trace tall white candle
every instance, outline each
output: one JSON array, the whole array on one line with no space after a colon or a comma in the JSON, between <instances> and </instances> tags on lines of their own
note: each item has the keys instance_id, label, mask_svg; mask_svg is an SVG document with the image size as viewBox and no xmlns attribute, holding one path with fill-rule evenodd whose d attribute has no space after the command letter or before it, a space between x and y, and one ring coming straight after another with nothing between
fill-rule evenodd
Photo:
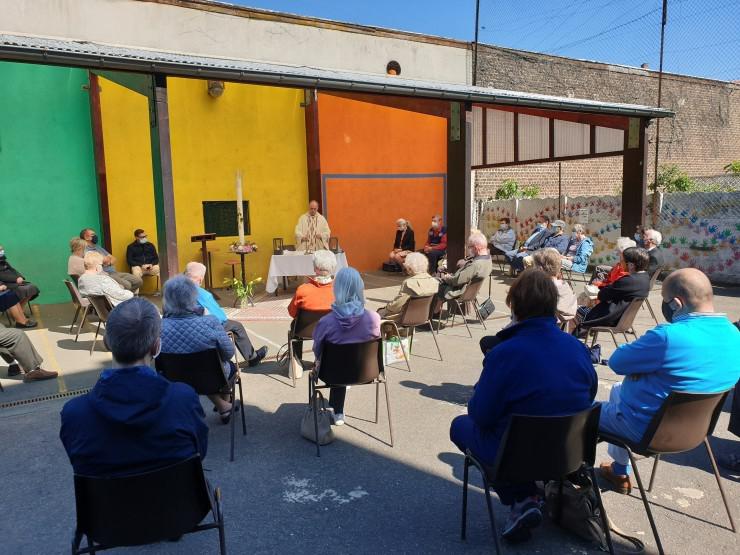
<instances>
[{"instance_id":1,"label":"tall white candle","mask_svg":"<svg viewBox=\"0 0 740 555\"><path fill-rule=\"evenodd\" d=\"M237 218L239 238L239 244L244 246L244 226L243 203L242 176L242 171L237 169L236 176L236 186Z\"/></svg>"}]
</instances>

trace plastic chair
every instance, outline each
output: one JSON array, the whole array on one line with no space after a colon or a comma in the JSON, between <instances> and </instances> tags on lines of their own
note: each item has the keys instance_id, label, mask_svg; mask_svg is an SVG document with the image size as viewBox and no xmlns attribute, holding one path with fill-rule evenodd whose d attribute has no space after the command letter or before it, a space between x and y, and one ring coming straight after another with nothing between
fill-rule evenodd
<instances>
[{"instance_id":1,"label":"plastic chair","mask_svg":"<svg viewBox=\"0 0 740 555\"><path fill-rule=\"evenodd\" d=\"M378 424L379 385L384 384L390 439L390 446L393 447L393 439L390 402L387 381L384 370L381 342L381 338L362 343L336 344L324 342L317 371L315 363L311 372L309 382L309 399L313 405L317 456L320 456L320 446L318 440L318 389L325 389L335 386L355 386L376 384L375 423ZM324 386L318 385L319 381L325 382Z\"/></svg>"},{"instance_id":2,"label":"plastic chair","mask_svg":"<svg viewBox=\"0 0 740 555\"><path fill-rule=\"evenodd\" d=\"M591 346L595 345L599 333L609 332L616 347L619 347L615 334L621 333L624 337L626 342L630 342L627 336L627 332L637 338L637 336L633 326L634 320L641 306L645 299L633 299L622 314L616 326L603 326L583 327L587 332L583 342L587 344L589 336L593 335Z\"/></svg>"},{"instance_id":3,"label":"plastic chair","mask_svg":"<svg viewBox=\"0 0 740 555\"><path fill-rule=\"evenodd\" d=\"M422 297L412 297L405 305L398 321L386 319L381 321L381 330L385 326L393 328L395 335L401 338L400 330L403 329L406 333L406 337L410 335L409 352L407 353L401 340L401 346L409 372L411 372L410 359L416 327L421 326L428 325L437 349L440 361L443 360L430 314L432 304L436 298L436 294Z\"/></svg>"},{"instance_id":4,"label":"plastic chair","mask_svg":"<svg viewBox=\"0 0 740 555\"><path fill-rule=\"evenodd\" d=\"M101 324L106 323L112 307L106 296L89 295L87 297L92 307L98 316L99 319L94 338L90 351L90 357L94 351L101 326Z\"/></svg>"},{"instance_id":5,"label":"plastic chair","mask_svg":"<svg viewBox=\"0 0 740 555\"><path fill-rule=\"evenodd\" d=\"M91 309L91 305L89 299L82 297L75 284L70 280L63 280L70 294L73 305L77 308L71 324L69 333L71 334L81 311L82 313L82 318L76 333L75 342L77 342L80 332L85 323L87 316Z\"/></svg>"},{"instance_id":6,"label":"plastic chair","mask_svg":"<svg viewBox=\"0 0 740 555\"><path fill-rule=\"evenodd\" d=\"M200 457L196 455L176 464L148 472L122 477L89 477L75 474L74 481L77 523L72 543L72 555L98 552L115 547L144 545L177 538L185 534L214 529L218 530L221 555L225 555L226 547L220 488L211 492L204 475ZM210 512L214 522L200 524ZM81 541L86 537L87 547L81 547Z\"/></svg>"},{"instance_id":7,"label":"plastic chair","mask_svg":"<svg viewBox=\"0 0 740 555\"><path fill-rule=\"evenodd\" d=\"M539 416L513 415L501 440L495 463L491 466L481 463L468 451L465 456L464 467L461 539L466 540L467 498L470 466L475 466L483 478L488 513L495 541L497 553L501 552L491 500L490 490L498 483L522 483L538 481L561 480L585 466L591 477L598 501L609 552L614 553L606 514L596 482L594 465L598 430L598 424L601 406L597 404L576 414L561 416Z\"/></svg>"},{"instance_id":8,"label":"plastic chair","mask_svg":"<svg viewBox=\"0 0 740 555\"><path fill-rule=\"evenodd\" d=\"M616 435L600 431L599 439L623 448L627 450L650 525L660 554L664 553L663 548L634 456L636 454L647 457L654 456L655 460L647 491L652 491L660 455L690 451L703 443L708 454L732 530L736 532L734 520L722 485L720 476L712 450L707 438L712 435L726 398L730 390L709 394L703 393L671 392L652 419L648 427L639 442L633 442Z\"/></svg>"},{"instance_id":9,"label":"plastic chair","mask_svg":"<svg viewBox=\"0 0 740 555\"><path fill-rule=\"evenodd\" d=\"M243 435L246 435L246 426L242 387L238 365L228 381L224 375L223 364L217 348L208 350L185 354L161 353L155 360L156 370L171 382L179 382L189 384L198 395L210 395L228 392L232 406L232 412L230 426L230 461L234 462L235 410L240 410ZM235 395L238 384L239 402L242 406L239 409Z\"/></svg>"},{"instance_id":10,"label":"plastic chair","mask_svg":"<svg viewBox=\"0 0 740 555\"><path fill-rule=\"evenodd\" d=\"M315 311L299 310L295 319L291 322L291 326L288 333L288 366L289 370L295 356L294 349L294 343L299 340L312 340L314 330L320 319L331 312L331 310L319 311ZM292 378L293 387L296 388L296 378L294 372ZM303 360L298 361L303 367Z\"/></svg>"},{"instance_id":11,"label":"plastic chair","mask_svg":"<svg viewBox=\"0 0 740 555\"><path fill-rule=\"evenodd\" d=\"M660 267L653 273L650 279L649 291L654 291L656 283L664 268ZM650 313L657 326L659 323L653 308L652 307L649 298L646 298L643 307L643 309L646 305Z\"/></svg>"},{"instance_id":12,"label":"plastic chair","mask_svg":"<svg viewBox=\"0 0 740 555\"><path fill-rule=\"evenodd\" d=\"M480 314L477 300L477 296L483 284L485 278L479 278L471 281L465 288L462 294L458 297L447 301L449 307L448 312L447 321L449 321L450 313L452 314L452 323L451 327L454 327L456 314L459 312L464 322L469 335L472 339L472 333L469 327L466 315L466 308L472 308L478 321L482 326L484 330L487 329L485 324ZM439 321L438 323L438 332L439 330Z\"/></svg>"}]
</instances>

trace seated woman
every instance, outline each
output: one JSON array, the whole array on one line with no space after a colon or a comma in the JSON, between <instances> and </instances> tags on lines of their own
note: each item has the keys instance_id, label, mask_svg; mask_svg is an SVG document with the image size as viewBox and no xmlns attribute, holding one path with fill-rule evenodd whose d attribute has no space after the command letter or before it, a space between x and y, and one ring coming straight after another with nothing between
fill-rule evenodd
<instances>
[{"instance_id":1,"label":"seated woman","mask_svg":"<svg viewBox=\"0 0 740 555\"><path fill-rule=\"evenodd\" d=\"M70 240L70 255L68 259L68 269L67 274L76 281L85 272L84 261L85 252L87 245L86 241L78 237L75 237Z\"/></svg>"},{"instance_id":2,"label":"seated woman","mask_svg":"<svg viewBox=\"0 0 740 555\"><path fill-rule=\"evenodd\" d=\"M336 269L337 262L335 254L328 250L318 250L313 255L313 265L315 276L309 277L307 282L298 287L288 307L288 312L293 319L290 330L294 330L299 311L329 311L334 298L332 289L333 275ZM299 379L303 373L303 368L300 362L303 352L303 339L296 339L293 343L293 352L295 357L290 366L291 375Z\"/></svg>"},{"instance_id":3,"label":"seated woman","mask_svg":"<svg viewBox=\"0 0 740 555\"><path fill-rule=\"evenodd\" d=\"M181 274L170 279L165 283L163 291L163 315L161 335L161 353L184 354L193 353L217 348L223 362L224 375L228 379L237 370L231 359L234 355L234 346L220 322L214 315L204 315L204 309L197 303L198 287L189 279ZM229 423L232 407L227 393L208 396L220 416L223 423Z\"/></svg>"},{"instance_id":4,"label":"seated woman","mask_svg":"<svg viewBox=\"0 0 740 555\"><path fill-rule=\"evenodd\" d=\"M333 285L334 297L332 311L321 319L316 326L313 336L314 341L313 348L317 363L320 364L322 350L324 342L336 344L359 343L380 338L380 317L376 312L372 312L365 309L364 284L358 272L353 268L343 268L337 274ZM333 410L334 425L344 425L344 407L346 392L346 387L332 387L330 391L329 405Z\"/></svg>"},{"instance_id":5,"label":"seated woman","mask_svg":"<svg viewBox=\"0 0 740 555\"><path fill-rule=\"evenodd\" d=\"M575 317L577 308L577 298L570 285L562 279L561 260L561 256L558 251L552 248L545 248L533 253L534 267L544 271L551 279L557 288L558 294L558 298L556 310L556 316L561 323L571 320Z\"/></svg>"},{"instance_id":6,"label":"seated woman","mask_svg":"<svg viewBox=\"0 0 740 555\"><path fill-rule=\"evenodd\" d=\"M482 464L493 465L504 433L512 414L544 416L568 415L591 407L597 390L598 381L587 348L574 337L562 332L558 327L556 317L558 293L551 276L538 269L533 268L522 273L511 286L506 301L513 313L515 324L500 332L502 341L485 355L482 372L468 403L468 414L456 417L451 424L450 439L464 454L468 449ZM502 535L506 539L517 541L529 539L529 529L537 526L543 521L536 483L493 484L502 504L512 507Z\"/></svg>"},{"instance_id":7,"label":"seated woman","mask_svg":"<svg viewBox=\"0 0 740 555\"><path fill-rule=\"evenodd\" d=\"M394 241L393 249L389 255L390 262L401 266L407 255L415 250L415 243L414 232L409 221L401 218L396 221L397 230Z\"/></svg>"},{"instance_id":8,"label":"seated woman","mask_svg":"<svg viewBox=\"0 0 740 555\"><path fill-rule=\"evenodd\" d=\"M616 253L618 260L614 266L602 265L596 266L589 283L599 288L607 286L628 274L623 258L622 254L626 249L638 246L635 241L626 237L619 237L616 243Z\"/></svg>"},{"instance_id":9,"label":"seated woman","mask_svg":"<svg viewBox=\"0 0 740 555\"><path fill-rule=\"evenodd\" d=\"M0 285L4 285L7 289L15 292L18 298L22 308L29 302L38 297L40 292L37 286L30 282L8 262L4 247L0 244Z\"/></svg>"},{"instance_id":10,"label":"seated woman","mask_svg":"<svg viewBox=\"0 0 740 555\"><path fill-rule=\"evenodd\" d=\"M645 249L633 247L626 249L623 253L623 258L628 274L612 284L601 289L598 294L598 304L592 308L583 306L578 308L574 322L581 327L606 326L615 326L632 300L648 298L650 277L646 271L649 263L649 256Z\"/></svg>"},{"instance_id":11,"label":"seated woman","mask_svg":"<svg viewBox=\"0 0 740 555\"><path fill-rule=\"evenodd\" d=\"M21 329L27 329L37 327L37 322L26 317L18 296L15 291L9 290L5 284L0 284L0 313L7 312L15 322L15 327Z\"/></svg>"},{"instance_id":12,"label":"seated woman","mask_svg":"<svg viewBox=\"0 0 740 555\"><path fill-rule=\"evenodd\" d=\"M590 237L586 236L584 228L580 223L573 226L574 235L569 241L565 252L561 258L561 264L564 269L570 270L575 272L584 273L588 266L590 257L593 252L593 243Z\"/></svg>"},{"instance_id":13,"label":"seated woman","mask_svg":"<svg viewBox=\"0 0 740 555\"><path fill-rule=\"evenodd\" d=\"M125 289L117 282L110 277L107 273L103 271L103 255L96 251L90 251L85 254L84 259L85 271L78 281L78 287L81 294L85 296L105 296L111 305L113 307L134 296L132 292Z\"/></svg>"},{"instance_id":14,"label":"seated woman","mask_svg":"<svg viewBox=\"0 0 740 555\"><path fill-rule=\"evenodd\" d=\"M439 281L427 273L429 264L427 257L420 253L410 253L405 259L403 266L404 271L409 277L404 280L398 293L395 298L384 307L379 309L378 312L383 319L395 320L399 319L406 305L411 298L422 297L436 294L439 288Z\"/></svg>"}]
</instances>

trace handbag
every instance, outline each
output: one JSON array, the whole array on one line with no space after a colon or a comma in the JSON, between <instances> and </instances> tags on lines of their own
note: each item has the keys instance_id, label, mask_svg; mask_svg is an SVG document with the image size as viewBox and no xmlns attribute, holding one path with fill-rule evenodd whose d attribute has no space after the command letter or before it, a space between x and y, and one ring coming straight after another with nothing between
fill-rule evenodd
<instances>
[{"instance_id":1,"label":"handbag","mask_svg":"<svg viewBox=\"0 0 740 555\"><path fill-rule=\"evenodd\" d=\"M410 344L410 337L406 336L401 338L397 336L393 336L388 339L383 341L384 365L389 365L406 362L406 358L404 355L404 351L409 354Z\"/></svg>"},{"instance_id":2,"label":"handbag","mask_svg":"<svg viewBox=\"0 0 740 555\"><path fill-rule=\"evenodd\" d=\"M548 515L553 522L583 539L595 544L603 551L607 550L606 538L602 522L602 517L593 483L586 470L582 468L561 481L556 480L548 482L545 486L545 496ZM644 543L638 538L630 536L615 526L609 521L610 530L635 546L633 551L625 552L635 554L644 553Z\"/></svg>"},{"instance_id":3,"label":"handbag","mask_svg":"<svg viewBox=\"0 0 740 555\"><path fill-rule=\"evenodd\" d=\"M318 443L321 445L326 445L334 441L335 437L331 426L332 422L332 417L326 406L326 402L324 397L320 391L317 391L318 401L316 404L318 408L317 423L318 421ZM302 437L312 442L316 442L314 415L314 403L310 403L303 415L300 429Z\"/></svg>"},{"instance_id":4,"label":"handbag","mask_svg":"<svg viewBox=\"0 0 740 555\"><path fill-rule=\"evenodd\" d=\"M491 298L489 296L483 303L479 305L478 310L482 319L485 320L495 311L495 306Z\"/></svg>"}]
</instances>

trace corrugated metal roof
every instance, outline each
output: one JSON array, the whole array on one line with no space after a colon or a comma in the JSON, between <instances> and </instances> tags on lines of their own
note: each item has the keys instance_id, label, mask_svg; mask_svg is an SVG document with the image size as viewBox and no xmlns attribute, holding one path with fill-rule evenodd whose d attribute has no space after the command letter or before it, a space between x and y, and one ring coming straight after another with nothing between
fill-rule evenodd
<instances>
[{"instance_id":1,"label":"corrugated metal roof","mask_svg":"<svg viewBox=\"0 0 740 555\"><path fill-rule=\"evenodd\" d=\"M198 56L106 45L88 42L0 34L0 59L111 70L142 72L156 72L174 76L203 78L298 87L312 87L328 90L341 90L510 105L558 110L609 114L638 117L670 117L675 114L668 110L638 105L611 103L462 85L413 80L391 76L335 71L320 68Z\"/></svg>"}]
</instances>

